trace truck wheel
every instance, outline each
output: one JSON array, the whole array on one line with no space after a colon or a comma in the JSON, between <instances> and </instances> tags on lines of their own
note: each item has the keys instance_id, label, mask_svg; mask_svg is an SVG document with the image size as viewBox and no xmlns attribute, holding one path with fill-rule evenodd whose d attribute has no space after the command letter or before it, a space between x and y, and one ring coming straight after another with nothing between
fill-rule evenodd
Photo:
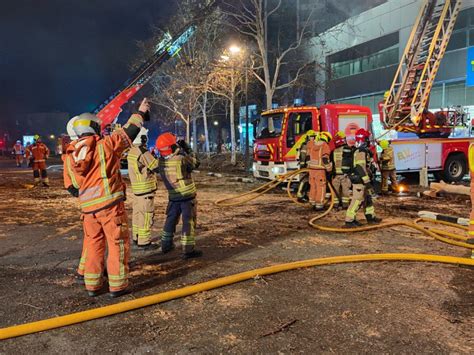
<instances>
[{"instance_id":1,"label":"truck wheel","mask_svg":"<svg viewBox=\"0 0 474 355\"><path fill-rule=\"evenodd\" d=\"M462 154L455 154L449 156L445 163L445 166L443 172L443 177L446 182L456 182L461 181L464 176L467 172L467 166L465 158Z\"/></svg>"}]
</instances>

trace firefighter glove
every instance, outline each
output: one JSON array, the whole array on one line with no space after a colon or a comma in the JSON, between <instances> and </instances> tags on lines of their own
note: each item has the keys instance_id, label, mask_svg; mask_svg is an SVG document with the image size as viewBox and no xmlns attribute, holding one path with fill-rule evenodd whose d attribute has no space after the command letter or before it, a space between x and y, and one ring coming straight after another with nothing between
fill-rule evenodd
<instances>
[{"instance_id":1,"label":"firefighter glove","mask_svg":"<svg viewBox=\"0 0 474 355\"><path fill-rule=\"evenodd\" d=\"M193 153L192 152L192 150L188 144L183 140L179 140L178 142L177 140L177 145L187 154Z\"/></svg>"},{"instance_id":2,"label":"firefighter glove","mask_svg":"<svg viewBox=\"0 0 474 355\"><path fill-rule=\"evenodd\" d=\"M67 189L70 194L74 197L78 197L79 195L79 190L72 185L70 185Z\"/></svg>"}]
</instances>

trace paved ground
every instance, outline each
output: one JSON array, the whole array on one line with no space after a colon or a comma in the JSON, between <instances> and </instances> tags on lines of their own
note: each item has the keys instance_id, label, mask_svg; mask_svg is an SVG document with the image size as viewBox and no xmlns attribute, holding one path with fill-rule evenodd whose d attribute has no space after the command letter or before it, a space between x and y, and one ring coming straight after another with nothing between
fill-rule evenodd
<instances>
[{"instance_id":1,"label":"paved ground","mask_svg":"<svg viewBox=\"0 0 474 355\"><path fill-rule=\"evenodd\" d=\"M225 353L362 353L473 353L474 301L474 270L453 266L399 262L374 263L331 266L299 270L266 277L104 319L24 337L0 342L0 353ZM232 182L228 177L218 178L197 174L199 197L198 245L205 252L202 259L184 262L177 251L168 256L133 251L131 266L132 294L111 301L106 295L90 299L82 287L74 284L74 274L81 248L81 228L76 201L61 188L61 173L51 173L52 188L30 189L31 175L29 170L11 168L12 161L0 161L0 314L0 327L11 326L152 294L258 267L290 261L336 255L389 252L428 253L457 256L468 256L464 250L437 242L404 228L348 235L316 232L306 223L313 214L310 210L291 204L281 191L236 208L219 208L212 205L215 199L253 188L257 185ZM464 216L468 216L469 201L463 198L445 198L425 200L410 195L403 197L388 197L377 201L376 208L385 219L414 218L418 209L427 209ZM161 187L157 194L154 234L158 236L163 220L166 201L165 193ZM340 225L344 214L338 211L322 221L328 225Z\"/></svg>"}]
</instances>

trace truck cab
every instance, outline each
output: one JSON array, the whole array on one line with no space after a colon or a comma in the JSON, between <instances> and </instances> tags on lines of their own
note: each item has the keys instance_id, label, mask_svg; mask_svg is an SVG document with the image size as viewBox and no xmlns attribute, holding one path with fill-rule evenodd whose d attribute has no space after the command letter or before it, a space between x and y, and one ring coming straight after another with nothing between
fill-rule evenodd
<instances>
[{"instance_id":1,"label":"truck cab","mask_svg":"<svg viewBox=\"0 0 474 355\"><path fill-rule=\"evenodd\" d=\"M291 107L279 108L263 112L260 118L255 123L254 161L253 168L253 173L256 178L274 179L278 176L299 168L298 155L302 140L306 139L305 133L311 129L317 131L328 131L333 135L340 130L346 133L349 144L353 144L356 130L360 128L371 130L372 116L370 109L362 106L345 104L327 104L319 107L311 106Z\"/></svg>"}]
</instances>

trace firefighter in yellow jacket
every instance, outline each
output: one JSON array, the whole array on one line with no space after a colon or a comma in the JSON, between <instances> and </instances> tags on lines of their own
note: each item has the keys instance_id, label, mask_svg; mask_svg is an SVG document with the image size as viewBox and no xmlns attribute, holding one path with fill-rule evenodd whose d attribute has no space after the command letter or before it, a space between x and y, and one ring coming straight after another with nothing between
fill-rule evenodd
<instances>
[{"instance_id":1,"label":"firefighter in yellow jacket","mask_svg":"<svg viewBox=\"0 0 474 355\"><path fill-rule=\"evenodd\" d=\"M129 178L130 178L133 195L132 208L133 206L132 225L132 239L138 248L144 250L157 249L159 245L155 243L151 242L151 228L153 224L154 216L154 196L157 189L157 185L155 173L158 173L158 160L147 150L147 129L142 127L141 131L133 143L132 147L128 153L127 157Z\"/></svg>"},{"instance_id":2,"label":"firefighter in yellow jacket","mask_svg":"<svg viewBox=\"0 0 474 355\"><path fill-rule=\"evenodd\" d=\"M193 170L199 166L200 162L190 147L183 141L177 141L175 136L168 132L157 137L156 146L160 153L159 164L159 172L164 184L168 191L169 200L166 212L166 220L163 229L161 240L161 248L163 253L170 252L174 247L173 237L180 219L182 219L182 225L181 244L183 253L181 258L186 259L202 256L202 251L195 249L195 232L197 213L196 187L191 174Z\"/></svg>"},{"instance_id":3,"label":"firefighter in yellow jacket","mask_svg":"<svg viewBox=\"0 0 474 355\"><path fill-rule=\"evenodd\" d=\"M389 140L381 140L379 144L382 149L383 149L380 156L381 166L381 173L382 177L381 184L381 190L382 194L388 194L388 180L390 179L391 183L391 187L392 191L398 191L397 179L395 167L394 151L390 144Z\"/></svg>"},{"instance_id":4,"label":"firefighter in yellow jacket","mask_svg":"<svg viewBox=\"0 0 474 355\"><path fill-rule=\"evenodd\" d=\"M307 145L307 153L309 157L308 168L310 169L309 176L310 191L309 194L309 200L315 210L322 210L324 207L326 190L327 186L326 173L332 171L332 164L330 160L330 155L331 151L328 143L332 138L329 132L319 132L316 137L310 139Z\"/></svg>"},{"instance_id":5,"label":"firefighter in yellow jacket","mask_svg":"<svg viewBox=\"0 0 474 355\"><path fill-rule=\"evenodd\" d=\"M335 191L334 205L337 207L342 203L342 207L346 209L349 205L350 199L350 191L352 183L351 182L349 176L351 168L353 150L347 143L345 134L342 132L337 132L334 139L335 148L331 155L334 174L332 180L332 185Z\"/></svg>"},{"instance_id":6,"label":"firefighter in yellow jacket","mask_svg":"<svg viewBox=\"0 0 474 355\"><path fill-rule=\"evenodd\" d=\"M359 209L363 206L365 216L369 224L373 224L381 222L381 219L376 216L370 191L372 188L372 180L373 176L371 176L372 154L369 148L370 144L370 132L362 128L357 131L355 136L356 142L356 148L353 155L353 159L351 176L351 180L353 184L353 193L350 205L346 212L345 223L347 227L356 227L362 224L356 220L356 215Z\"/></svg>"}]
</instances>

